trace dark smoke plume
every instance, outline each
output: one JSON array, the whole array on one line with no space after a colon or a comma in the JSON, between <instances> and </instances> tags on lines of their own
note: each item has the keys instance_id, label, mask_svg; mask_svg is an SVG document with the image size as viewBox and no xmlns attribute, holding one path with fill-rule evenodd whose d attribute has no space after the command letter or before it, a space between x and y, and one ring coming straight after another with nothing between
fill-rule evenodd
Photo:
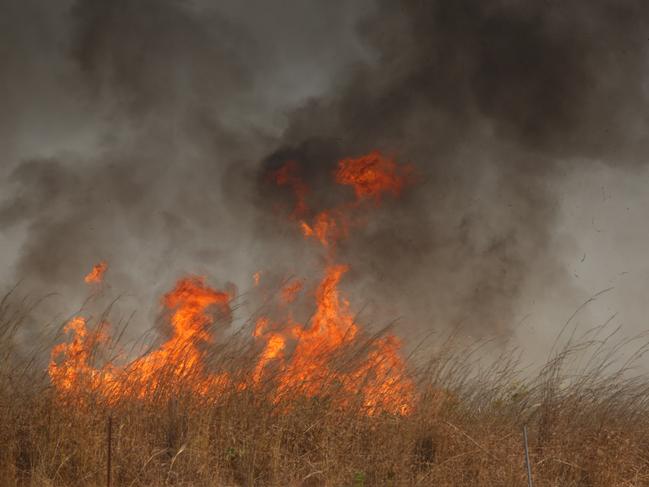
<instances>
[{"instance_id":1,"label":"dark smoke plume","mask_svg":"<svg viewBox=\"0 0 649 487\"><path fill-rule=\"evenodd\" d=\"M202 273L243 284L262 262L280 263L290 270L294 260L306 260L304 244L293 226L268 209L289 197L266 184L267 173L290 158L301 165L303 176L315 191L312 204L324 206L350 197L346 190L332 187L330 174L338 158L361 155L375 149L416 167L416 183L397 200L391 199L339 249L340 260L353 263L347 282L361 301L421 329L461 324L486 333L508 330L531 275L539 274L547 287L563 280L563 271L552 247L559 202L552 188L566 174L600 161L625 167L640 164L647 151L649 4L640 0L551 2L494 0L343 2L292 1L269 7L267 2L217 2L168 0L81 0L56 2L8 0L0 5L0 100L6 109L0 116L1 185L0 212L3 278L36 290L72 293L92 264L107 259L112 286L150 302L185 272ZM349 26L357 22L359 43Z\"/></svg>"},{"instance_id":2,"label":"dark smoke plume","mask_svg":"<svg viewBox=\"0 0 649 487\"><path fill-rule=\"evenodd\" d=\"M396 312L421 321L420 327L444 324L468 324L477 334L504 331L512 324L513 311L531 273L542 268L549 286L564 279L564 272L550 247L559 205L552 188L569 169L588 171L589 160L603 160L613 164L639 164L648 151L648 131L649 4L639 1L515 2L500 0L461 0L450 2L382 2L377 14L363 22L361 32L374 53L374 61L357 67L333 94L316 100L296 112L278 150L268 157L260 178L286 159L298 161L310 187L320 189L340 157L360 155L375 149L417 166L420 182L409 195L388 205L377 224L368 227L341 250L346 260L354 262L355 276L372 276L362 282L367 294L382 303L392 303Z\"/></svg>"}]
</instances>

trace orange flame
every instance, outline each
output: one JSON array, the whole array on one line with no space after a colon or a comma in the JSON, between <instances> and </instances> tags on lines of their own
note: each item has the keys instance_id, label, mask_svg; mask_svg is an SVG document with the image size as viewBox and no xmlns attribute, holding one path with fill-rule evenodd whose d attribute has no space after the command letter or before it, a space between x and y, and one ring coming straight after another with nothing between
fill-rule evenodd
<instances>
[{"instance_id":1,"label":"orange flame","mask_svg":"<svg viewBox=\"0 0 649 487\"><path fill-rule=\"evenodd\" d=\"M212 343L213 338L208 327L214 323L214 317L207 310L217 305L222 313L229 314L229 294L212 289L206 285L202 277L181 278L174 290L164 296L163 303L167 309L173 311L170 319L173 329L171 338L154 351L129 365L129 372L137 377L139 382L149 388L157 386L164 370L171 368L170 373L177 378L192 377L197 391L205 390L212 380L208 379L203 363L204 351L200 349L202 344Z\"/></svg>"},{"instance_id":2,"label":"orange flame","mask_svg":"<svg viewBox=\"0 0 649 487\"><path fill-rule=\"evenodd\" d=\"M378 203L383 193L398 195L405 183L406 169L376 152L359 158L341 160L335 175L336 183L354 186L357 201L317 213L310 225L306 220L307 207L305 201L307 189L296 174L298 168L292 161L274 173L275 184L291 187L298 198L292 217L300 226L305 238L315 238L328 251L324 275L316 287L312 318L306 323L296 322L287 306L296 300L304 285L302 279L289 282L281 289L279 313L285 313L285 318L276 322L265 316L258 318L251 339L260 352L250 370L238 371L236 380L228 372L209 369L206 352L215 339L213 327L217 314L229 319L231 294L208 287L203 277L189 277L179 280L173 290L164 296L162 302L172 329L171 336L155 350L123 366L110 363L100 366L94 365L94 349L105 345L110 338L102 329L90 334L83 317L76 317L67 324L64 331L72 335L69 342L56 345L52 350L48 372L57 391L70 398L80 397L84 390L98 391L110 404L128 398L141 400L174 394L180 389L188 390L203 397L214 397L227 386L258 391L262 385L271 385L271 399L288 407L296 396L314 397L324 394L331 396L339 407L359 406L369 415L385 412L404 415L413 411L416 392L400 353L400 341L391 334L370 341L352 314L351 306L338 286L350 266L335 262L333 255L334 244L346 236L351 226L349 212L358 208L361 201L369 198ZM100 280L107 267L102 261L86 278ZM261 273L253 274L253 284L259 285Z\"/></svg>"},{"instance_id":3,"label":"orange flame","mask_svg":"<svg viewBox=\"0 0 649 487\"><path fill-rule=\"evenodd\" d=\"M302 232L305 237L311 237L315 238L325 247L330 247L337 242L348 235L348 228L349 224L347 219L343 213L339 211L327 211L326 210L317 214L312 225L310 225L304 221L300 221L300 225Z\"/></svg>"},{"instance_id":4,"label":"orange flame","mask_svg":"<svg viewBox=\"0 0 649 487\"><path fill-rule=\"evenodd\" d=\"M264 376L264 369L272 363L276 365L273 377L277 382L276 401L289 399L297 393L311 398L334 387L343 388L338 395L344 403L359 395L362 399L362 408L371 415L384 411L396 414L407 414L412 410L414 398L414 386L406 374L405 365L399 354L400 345L396 337L388 336L373 342L369 354L357 365L342 367L340 361L345 348L357 343L359 328L350 311L348 301L340 296L338 285L347 268L343 265L331 265L316 292L316 310L309 327L288 320L286 325L280 331L267 331L271 324L266 317L258 320L254 335L265 340L265 345L256 367L253 380L258 383ZM286 355L287 344L291 341L295 342L293 354Z\"/></svg>"},{"instance_id":5,"label":"orange flame","mask_svg":"<svg viewBox=\"0 0 649 487\"><path fill-rule=\"evenodd\" d=\"M382 193L390 193L398 197L406 183L406 179L411 169L407 166L399 166L392 160L385 157L376 150L366 155L356 158L344 159L340 161L335 176L336 180L339 184L352 186L355 192L358 201L372 197L376 202L380 201Z\"/></svg>"},{"instance_id":6,"label":"orange flame","mask_svg":"<svg viewBox=\"0 0 649 487\"><path fill-rule=\"evenodd\" d=\"M172 312L170 319L173 330L172 336L157 349L121 368L111 363L97 369L91 365L90 358L95 348L109 340L106 334L89 334L86 328L86 320L81 317L73 318L63 330L73 334L71 342L57 345L52 350L48 371L52 382L60 392L79 392L89 385L103 394L112 402L131 396L143 398L156 392L162 383L188 388L202 394L212 385L223 382L224 375L211 375L205 369L201 345L212 342L212 333L208 330L215 320L208 309L217 306L222 313L230 314L229 297L226 293L210 289L201 277L190 277L179 280L174 290L164 296L163 303L168 311Z\"/></svg>"},{"instance_id":7,"label":"orange flame","mask_svg":"<svg viewBox=\"0 0 649 487\"><path fill-rule=\"evenodd\" d=\"M84 281L89 284L97 283L101 283L103 281L104 275L108 268L108 265L104 260L93 266L92 270L85 276Z\"/></svg>"},{"instance_id":8,"label":"orange flame","mask_svg":"<svg viewBox=\"0 0 649 487\"><path fill-rule=\"evenodd\" d=\"M297 174L297 165L295 161L289 161L273 173L274 182L279 186L287 186L291 188L295 194L296 200L295 206L292 214L295 218L307 212L308 208L306 201L306 197L309 192L307 185L303 182Z\"/></svg>"},{"instance_id":9,"label":"orange flame","mask_svg":"<svg viewBox=\"0 0 649 487\"><path fill-rule=\"evenodd\" d=\"M281 293L281 300L286 304L292 303L297 297L303 286L303 282L299 280L295 280L288 283L282 288Z\"/></svg>"},{"instance_id":10,"label":"orange flame","mask_svg":"<svg viewBox=\"0 0 649 487\"><path fill-rule=\"evenodd\" d=\"M67 392L83 386L95 388L101 383L101 372L93 368L91 362L93 349L98 344L105 342L107 338L105 334L99 333L89 334L86 325L86 320L82 317L75 317L68 322L63 329L64 333L72 335L72 341L68 343L62 343L53 347L48 372L54 385L61 391ZM61 356L66 357L62 365L57 365L56 359Z\"/></svg>"}]
</instances>

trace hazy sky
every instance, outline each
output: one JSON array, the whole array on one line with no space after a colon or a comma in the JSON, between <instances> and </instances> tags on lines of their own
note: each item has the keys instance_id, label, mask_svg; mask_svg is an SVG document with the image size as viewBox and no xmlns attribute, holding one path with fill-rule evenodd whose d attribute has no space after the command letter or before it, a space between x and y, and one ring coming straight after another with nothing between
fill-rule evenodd
<instances>
[{"instance_id":1,"label":"hazy sky","mask_svg":"<svg viewBox=\"0 0 649 487\"><path fill-rule=\"evenodd\" d=\"M265 173L285 157L296 158L313 181L339 157L379 149L417 167L421 177L410 195L377 213L377 220L341 250L354 269L347 283L356 304L398 318L404 336L462 325L471 333L515 338L531 350L545 349L569 315L591 295L612 287L579 316L585 327L599 324L613 314L627 335L645 330L649 268L648 186L649 4L643 1L509 2L504 0L443 2L336 1L324 2L291 0L271 5L261 1L0 0L0 282L7 289L20 280L26 293L59 293L45 309L65 314L79 306L86 292L81 278L101 258L110 262L110 295L126 294L124 303L145 321L156 311L157 297L185 273L205 274L216 287L234 283L241 291L249 288L254 271L274 264L280 272L299 272L301 263L312 262L302 241L279 229L269 208L275 196L259 188Z\"/></svg>"}]
</instances>

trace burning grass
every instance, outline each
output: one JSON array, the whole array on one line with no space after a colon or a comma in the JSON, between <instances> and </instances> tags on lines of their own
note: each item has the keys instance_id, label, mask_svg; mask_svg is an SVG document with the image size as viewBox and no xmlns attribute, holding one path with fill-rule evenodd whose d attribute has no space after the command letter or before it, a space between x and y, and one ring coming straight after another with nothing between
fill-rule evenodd
<instances>
[{"instance_id":1,"label":"burning grass","mask_svg":"<svg viewBox=\"0 0 649 487\"><path fill-rule=\"evenodd\" d=\"M331 360L317 392L304 388L302 383L287 385L278 397L278 383L283 379L282 370L266 370L256 383L253 374L267 349L259 347L239 333L202 355L205 370L228 372L228 381L212 382L199 392L192 381L204 378L204 370L186 366L195 350L158 349L175 355L174 365L159 366L154 375L143 375L139 367L125 368L108 382L114 393L125 390L137 391L116 402L91 373L82 388L56 389L37 355L23 356L14 346L14 337L27 313L5 300L0 308L0 476L3 485L62 486L106 486L107 417L113 418L112 485L183 485L187 486L256 485L525 485L525 472L521 428L527 423L530 434L530 451L535 485L588 486L645 485L649 482L649 457L648 382L643 376L632 376L629 362L613 369L612 362L617 344L588 335L580 343L570 342L535 375L522 375L512 354L505 354L488 366L479 366L476 351L447 342L434 350L422 348L406 362L412 386L409 411L383 411L369 415L361 380L352 392L340 378L340 371L356 370L368 382L377 377L371 367L359 368L354 360L387 336L366 336ZM85 338L94 337L83 359L92 370L100 370L116 356L117 343L106 343L101 318L84 322ZM179 370L187 371L179 381Z\"/></svg>"},{"instance_id":2,"label":"burning grass","mask_svg":"<svg viewBox=\"0 0 649 487\"><path fill-rule=\"evenodd\" d=\"M295 205L286 216L321 255L322 269L283 283L272 298L263 269L252 276L255 291L264 295L268 306L242 327L231 327L237 293L212 288L204 277L183 277L162 299L162 316L170 334L135 358L122 347L108 312L94 320L84 312L64 322L55 338L30 340L47 348L25 355L25 346L15 348L16 332L28 313L4 300L0 305L0 477L5 485L56 486L106 486L109 443L114 486L321 485L325 486L424 485L524 485L525 473L521 428L527 424L530 434L531 462L536 485L613 486L649 484L648 380L631 374L632 361L615 369L612 359L619 346L588 334L577 345L572 339L536 374L522 374L512 353L504 354L489 366L472 359L482 354L449 341L423 347L406 357L400 339L388 330L375 334L361 324L339 284L351 264L340 262L337 248L386 197L396 198L413 179L410 168L376 153L341 160L332 176L337 184L350 187L354 197L327 208L314 208L297 163L289 161L270 175L271 183L291 191ZM101 261L84 279L92 288L91 300L101 295L108 264ZM111 417L112 442L108 443L106 427Z\"/></svg>"}]
</instances>

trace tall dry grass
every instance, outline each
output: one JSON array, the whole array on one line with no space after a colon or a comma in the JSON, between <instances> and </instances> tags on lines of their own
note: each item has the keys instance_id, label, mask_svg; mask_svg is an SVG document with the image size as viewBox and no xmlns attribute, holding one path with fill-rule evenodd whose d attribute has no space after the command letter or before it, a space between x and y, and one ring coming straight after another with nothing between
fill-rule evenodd
<instances>
[{"instance_id":1,"label":"tall dry grass","mask_svg":"<svg viewBox=\"0 0 649 487\"><path fill-rule=\"evenodd\" d=\"M410 416L367 415L357 406L337 407L335 386L315 398L291 397L288 409L270 400L271 384L266 391L239 390L233 387L208 401L174 388L148 401L130 400L112 406L90 390L75 398L58 398L37 356L52 345L26 355L15 344L15 337L30 310L3 301L0 305L0 484L4 486L106 486L107 417L113 417L113 486L237 486L241 485L316 486L437 485L526 486L521 426L528 425L532 473L536 486L616 486L649 485L649 382L641 375L633 375L632 365L644 349L623 363L615 364L622 342L614 343L614 337L598 337L604 330L593 330L577 340L571 337L537 374L523 373L514 353L504 354L488 366L478 364L479 349L443 344L433 352L420 349L410 361L420 396ZM234 370L245 368L254 351L236 339L213 352L210 359Z\"/></svg>"}]
</instances>

